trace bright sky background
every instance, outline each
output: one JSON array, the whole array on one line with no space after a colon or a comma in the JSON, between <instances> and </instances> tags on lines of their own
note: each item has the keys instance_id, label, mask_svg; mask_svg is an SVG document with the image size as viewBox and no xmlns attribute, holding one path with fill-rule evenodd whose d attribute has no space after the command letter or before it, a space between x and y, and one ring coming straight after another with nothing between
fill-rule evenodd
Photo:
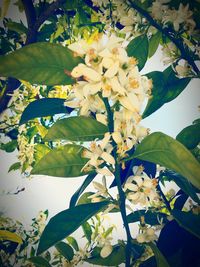
<instances>
[{"instance_id":1,"label":"bright sky background","mask_svg":"<svg viewBox=\"0 0 200 267\"><path fill-rule=\"evenodd\" d=\"M20 221L28 227L31 223L31 218L35 217L39 211L48 209L50 213L49 217L51 217L60 211L68 208L70 197L80 185L84 179L84 177L76 178L60 178L40 176L36 176L29 180L29 179L21 177L19 171L8 173L8 170L11 164L17 161L16 152L12 153L6 153L0 150L0 174L1 178L0 183L0 204L1 210L4 214ZM196 119L199 117L199 112L198 107L200 104L200 84L198 80L194 78L184 91L173 101L165 105L156 112L147 118L143 120L141 124L151 129L151 132L160 131L173 137L174 137L185 127L191 124ZM147 73L154 70L162 71L164 68L161 62L161 55L160 51L150 60L149 60L142 72ZM121 222L119 215L109 215L115 223L119 224ZM25 186L25 190L17 195L5 194L3 192L15 192ZM118 238L123 237L124 233L121 229L115 234ZM14 14L12 10L10 14Z\"/></svg>"}]
</instances>

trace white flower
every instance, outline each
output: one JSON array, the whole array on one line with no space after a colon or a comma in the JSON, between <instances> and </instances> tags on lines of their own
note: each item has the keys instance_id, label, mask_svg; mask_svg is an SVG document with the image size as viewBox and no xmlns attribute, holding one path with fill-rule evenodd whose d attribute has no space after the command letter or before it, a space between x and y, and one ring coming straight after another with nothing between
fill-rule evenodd
<instances>
[{"instance_id":1,"label":"white flower","mask_svg":"<svg viewBox=\"0 0 200 267\"><path fill-rule=\"evenodd\" d=\"M91 142L89 150L84 150L83 153L83 157L88 158L89 158L89 160L83 168L83 170L88 167L94 167L97 171L99 173L105 175L112 175L112 174L108 169L104 168L100 168L99 165L100 165L104 162L106 162L108 164L113 165L115 164L115 160L111 153L113 149L112 145L110 143L110 137L111 137L109 133L106 133L104 137L100 142L99 144L96 142L95 141Z\"/></svg>"},{"instance_id":2,"label":"white flower","mask_svg":"<svg viewBox=\"0 0 200 267\"><path fill-rule=\"evenodd\" d=\"M92 199L92 202L97 202L96 201L96 197L97 199L101 199L101 197L107 198L108 197L109 197L108 191L106 183L106 179L104 175L102 178L102 184L98 182L94 181L92 183L94 187L97 191L96 193L91 195L92 196L87 197L90 199ZM93 200L94 198L94 201Z\"/></svg>"},{"instance_id":3,"label":"white flower","mask_svg":"<svg viewBox=\"0 0 200 267\"><path fill-rule=\"evenodd\" d=\"M112 245L108 244L104 246L101 250L100 255L102 258L106 258L107 257L111 254L113 249Z\"/></svg>"},{"instance_id":4,"label":"white flower","mask_svg":"<svg viewBox=\"0 0 200 267\"><path fill-rule=\"evenodd\" d=\"M193 31L195 27L195 23L193 19L192 18L193 12L189 9L189 5L188 3L185 7L181 2L178 9L179 10L168 10L168 11L163 18L163 20L166 24L166 22L170 22L173 24L175 31L179 31L179 30L182 24L183 26L183 27L187 29L187 28L191 31Z\"/></svg>"},{"instance_id":5,"label":"white flower","mask_svg":"<svg viewBox=\"0 0 200 267\"><path fill-rule=\"evenodd\" d=\"M189 64L185 61L183 65L180 64L176 65L175 69L179 77L186 77L192 73L191 70L191 68Z\"/></svg>"},{"instance_id":6,"label":"white flower","mask_svg":"<svg viewBox=\"0 0 200 267\"><path fill-rule=\"evenodd\" d=\"M171 42L171 43L166 44L162 47L163 57L163 62L165 65L173 63L179 56L179 53L177 48L176 45Z\"/></svg>"},{"instance_id":7,"label":"white flower","mask_svg":"<svg viewBox=\"0 0 200 267\"><path fill-rule=\"evenodd\" d=\"M143 230L144 231L136 236L136 241L137 239L138 243L143 243L148 242L146 243L154 241L158 239L157 235L155 234L155 230L151 227L148 228Z\"/></svg>"},{"instance_id":8,"label":"white flower","mask_svg":"<svg viewBox=\"0 0 200 267\"><path fill-rule=\"evenodd\" d=\"M127 199L128 199L134 204L140 204L144 206L148 207L150 203L158 200L158 195L156 191L156 189L157 181L154 179L150 179L147 175L143 173L141 176L137 175L135 176L133 175L128 178L124 186L125 193L127 191L128 191L127 195Z\"/></svg>"},{"instance_id":9,"label":"white flower","mask_svg":"<svg viewBox=\"0 0 200 267\"><path fill-rule=\"evenodd\" d=\"M170 2L170 0L157 0L152 3L151 12L153 17L157 20L162 20L166 10L168 10L168 6L166 4Z\"/></svg>"}]
</instances>

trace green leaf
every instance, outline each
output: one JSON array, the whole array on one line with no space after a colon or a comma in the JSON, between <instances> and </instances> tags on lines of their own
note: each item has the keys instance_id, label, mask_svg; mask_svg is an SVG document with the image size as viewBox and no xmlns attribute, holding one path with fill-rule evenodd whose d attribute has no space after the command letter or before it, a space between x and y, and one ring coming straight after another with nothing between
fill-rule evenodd
<instances>
[{"instance_id":1,"label":"green leaf","mask_svg":"<svg viewBox=\"0 0 200 267\"><path fill-rule=\"evenodd\" d=\"M34 156L36 164L40 159L41 159L48 153L52 150L47 146L43 144L38 144L34 146L35 153Z\"/></svg>"},{"instance_id":2,"label":"green leaf","mask_svg":"<svg viewBox=\"0 0 200 267\"><path fill-rule=\"evenodd\" d=\"M60 242L55 245L55 246L59 253L65 257L68 261L71 261L74 255L74 252L71 246L68 244L64 242Z\"/></svg>"},{"instance_id":3,"label":"green leaf","mask_svg":"<svg viewBox=\"0 0 200 267\"><path fill-rule=\"evenodd\" d=\"M23 124L35 118L48 116L52 116L56 114L66 113L70 113L72 110L73 109L64 106L64 103L66 99L54 98L41 98L43 99L36 100L32 102L27 106L22 114L20 121L20 124Z\"/></svg>"},{"instance_id":4,"label":"green leaf","mask_svg":"<svg viewBox=\"0 0 200 267\"><path fill-rule=\"evenodd\" d=\"M193 200L199 204L200 204L200 201L196 193L195 189L189 181L184 177L178 174L171 171L165 171L164 173L164 177L165 175L176 183L186 194L186 195L190 196Z\"/></svg>"},{"instance_id":5,"label":"green leaf","mask_svg":"<svg viewBox=\"0 0 200 267\"><path fill-rule=\"evenodd\" d=\"M48 43L42 42L32 44L28 45L4 56L0 56L0 75L7 77L11 76L12 77L23 80L28 81L31 83L46 85L62 85L75 83L73 79L68 75L76 65L83 61L78 57L74 57L72 52L67 48L57 44Z\"/></svg>"},{"instance_id":6,"label":"green leaf","mask_svg":"<svg viewBox=\"0 0 200 267\"><path fill-rule=\"evenodd\" d=\"M170 267L170 266L167 261L163 255L154 243L150 243L149 245L153 251L154 255L156 259L157 267Z\"/></svg>"},{"instance_id":7,"label":"green leaf","mask_svg":"<svg viewBox=\"0 0 200 267\"><path fill-rule=\"evenodd\" d=\"M3 144L5 143L0 144L0 149L1 149L7 152L7 153L11 153L12 152L16 149L18 144L17 140L13 140L9 141L10 142Z\"/></svg>"},{"instance_id":8,"label":"green leaf","mask_svg":"<svg viewBox=\"0 0 200 267\"><path fill-rule=\"evenodd\" d=\"M186 178L195 186L200 189L200 165L191 153L180 143L171 137L167 135L160 132L155 132L144 138L142 142L138 145L134 154L130 157L126 159L126 161L133 158L137 158L155 163L170 169L180 174Z\"/></svg>"},{"instance_id":9,"label":"green leaf","mask_svg":"<svg viewBox=\"0 0 200 267\"><path fill-rule=\"evenodd\" d=\"M26 27L21 23L14 22L12 21L8 21L6 24L6 28L7 26L9 30L15 31L20 34L24 34L24 33L26 34L28 30L27 27Z\"/></svg>"},{"instance_id":10,"label":"green leaf","mask_svg":"<svg viewBox=\"0 0 200 267\"><path fill-rule=\"evenodd\" d=\"M32 174L37 174L53 176L58 177L76 177L81 176L87 174L86 172L81 172L81 170L84 166L87 163L88 159L82 158L82 152L84 148L82 146L76 145L67 144L67 145L52 150L47 154L33 167Z\"/></svg>"},{"instance_id":11,"label":"green leaf","mask_svg":"<svg viewBox=\"0 0 200 267\"><path fill-rule=\"evenodd\" d=\"M15 162L17 163L12 164L9 169L8 172L14 171L19 169L21 167L21 163L19 162Z\"/></svg>"},{"instance_id":12,"label":"green leaf","mask_svg":"<svg viewBox=\"0 0 200 267\"><path fill-rule=\"evenodd\" d=\"M166 103L171 101L177 97L186 87L190 81L192 79L190 78L180 78L176 77L175 73L172 67L171 66L164 70L163 75L164 73L165 85L166 90L167 88L167 93L166 93L164 98L165 102Z\"/></svg>"},{"instance_id":13,"label":"green leaf","mask_svg":"<svg viewBox=\"0 0 200 267\"><path fill-rule=\"evenodd\" d=\"M79 247L77 242L75 238L71 236L68 236L66 239L71 246L77 251L79 251Z\"/></svg>"},{"instance_id":14,"label":"green leaf","mask_svg":"<svg viewBox=\"0 0 200 267\"><path fill-rule=\"evenodd\" d=\"M113 247L113 251L112 252L108 257L104 258L103 259L100 255L101 248L96 248L96 249L93 253L94 257L93 255L91 258L84 260L87 262L91 264L103 266L117 266L122 263L125 262L125 247L124 247L117 245Z\"/></svg>"},{"instance_id":15,"label":"green leaf","mask_svg":"<svg viewBox=\"0 0 200 267\"><path fill-rule=\"evenodd\" d=\"M179 224L180 226L184 228L191 233L197 237L200 238L200 215L196 215L191 212L186 212L174 209L171 213L175 219Z\"/></svg>"},{"instance_id":16,"label":"green leaf","mask_svg":"<svg viewBox=\"0 0 200 267\"><path fill-rule=\"evenodd\" d=\"M90 224L87 222L86 222L82 224L82 228L85 236L90 243L91 243L92 230Z\"/></svg>"},{"instance_id":17,"label":"green leaf","mask_svg":"<svg viewBox=\"0 0 200 267\"><path fill-rule=\"evenodd\" d=\"M148 39L146 35L141 35L135 38L131 41L130 42L127 47L127 52L129 57L135 57L138 61L138 67L140 71L144 66L147 60L148 56L148 52L149 46Z\"/></svg>"},{"instance_id":18,"label":"green leaf","mask_svg":"<svg viewBox=\"0 0 200 267\"><path fill-rule=\"evenodd\" d=\"M86 192L82 194L77 203L77 205L79 205L91 203L91 199L89 198L87 198L95 193L93 192Z\"/></svg>"},{"instance_id":19,"label":"green leaf","mask_svg":"<svg viewBox=\"0 0 200 267\"><path fill-rule=\"evenodd\" d=\"M159 220L160 222L162 219L164 224L167 220L167 215L164 213L159 212L155 212L148 210L137 210L127 216L128 223L132 223L140 221L141 216L144 216L145 223L149 224L150 225L156 225L160 224Z\"/></svg>"},{"instance_id":20,"label":"green leaf","mask_svg":"<svg viewBox=\"0 0 200 267\"><path fill-rule=\"evenodd\" d=\"M70 203L70 207L71 207L75 206L78 199L83 192L91 182L92 182L96 175L96 173L92 173L88 175L85 179L82 184L73 195L71 198Z\"/></svg>"},{"instance_id":21,"label":"green leaf","mask_svg":"<svg viewBox=\"0 0 200 267\"><path fill-rule=\"evenodd\" d=\"M17 243L22 244L23 242L22 238L17 234L6 230L0 230L0 240L7 240Z\"/></svg>"},{"instance_id":22,"label":"green leaf","mask_svg":"<svg viewBox=\"0 0 200 267\"><path fill-rule=\"evenodd\" d=\"M27 260L32 263L35 265L33 266L40 267L51 267L51 266L47 260L40 256L36 256L32 257L28 259Z\"/></svg>"},{"instance_id":23,"label":"green leaf","mask_svg":"<svg viewBox=\"0 0 200 267\"><path fill-rule=\"evenodd\" d=\"M199 144L200 140L200 123L196 123L196 124L191 125L183 129L176 137L176 139L189 149L193 149Z\"/></svg>"},{"instance_id":24,"label":"green leaf","mask_svg":"<svg viewBox=\"0 0 200 267\"><path fill-rule=\"evenodd\" d=\"M153 56L155 53L159 45L160 40L162 36L161 32L160 31L156 31L158 32L152 36L149 41L149 51L148 56L149 58Z\"/></svg>"},{"instance_id":25,"label":"green leaf","mask_svg":"<svg viewBox=\"0 0 200 267\"><path fill-rule=\"evenodd\" d=\"M65 210L52 217L47 225L44 230L41 236L37 252L37 256L38 255L42 253L75 231L81 225L86 221L99 212L105 207L108 205L108 202L100 202L98 203L93 203L81 205Z\"/></svg>"},{"instance_id":26,"label":"green leaf","mask_svg":"<svg viewBox=\"0 0 200 267\"><path fill-rule=\"evenodd\" d=\"M108 132L108 127L103 124L92 118L87 117L83 116L74 116L76 117L71 117L62 119L55 122L54 124L49 130L47 134L44 139L46 141L52 141L61 139L61 140L82 141L90 141L103 138L105 133Z\"/></svg>"},{"instance_id":27,"label":"green leaf","mask_svg":"<svg viewBox=\"0 0 200 267\"><path fill-rule=\"evenodd\" d=\"M144 118L150 115L157 110L166 103L170 102L171 101L177 97L186 87L190 81L192 79L188 78L177 78L172 68L168 67L164 72L154 71L145 75L149 78L153 80L152 96L149 100L144 112L142 116Z\"/></svg>"}]
</instances>

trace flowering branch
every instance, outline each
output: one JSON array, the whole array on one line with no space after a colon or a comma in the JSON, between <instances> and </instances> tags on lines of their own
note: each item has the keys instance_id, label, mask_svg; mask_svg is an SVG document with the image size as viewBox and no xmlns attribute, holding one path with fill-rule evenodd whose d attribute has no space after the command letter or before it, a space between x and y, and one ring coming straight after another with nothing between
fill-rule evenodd
<instances>
[{"instance_id":1,"label":"flowering branch","mask_svg":"<svg viewBox=\"0 0 200 267\"><path fill-rule=\"evenodd\" d=\"M131 243L132 239L128 223L127 219L126 208L126 203L125 205L126 200L124 192L123 193L122 186L120 176L120 166L118 161L117 160L118 156L117 155L116 146L115 146L113 151L113 155L116 160L115 167L115 171L114 173L116 181L119 194L119 204L121 215L125 229L127 237L126 254L126 267L130 266L131 252ZM103 103L104 102L107 113L108 121L108 125L110 133L111 133L114 131L114 127L113 114L110 108L110 106L107 98L103 98L102 96Z\"/></svg>"},{"instance_id":2,"label":"flowering branch","mask_svg":"<svg viewBox=\"0 0 200 267\"><path fill-rule=\"evenodd\" d=\"M192 66L194 71L198 74L200 73L200 71L196 64L195 63L192 57L189 55L184 47L182 39L180 37L179 39L174 37L175 33L173 30L166 28L164 28L155 21L149 13L147 13L147 12L132 1L129 1L131 5L131 7L138 11L141 15L147 19L149 23L161 32L171 40L177 47L180 50L182 58L188 61L188 63Z\"/></svg>"}]
</instances>

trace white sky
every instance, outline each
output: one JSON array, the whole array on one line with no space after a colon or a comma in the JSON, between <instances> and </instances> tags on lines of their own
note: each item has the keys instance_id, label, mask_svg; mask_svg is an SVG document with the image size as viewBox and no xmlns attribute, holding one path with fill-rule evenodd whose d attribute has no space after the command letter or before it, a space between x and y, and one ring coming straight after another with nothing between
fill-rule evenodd
<instances>
[{"instance_id":1,"label":"white sky","mask_svg":"<svg viewBox=\"0 0 200 267\"><path fill-rule=\"evenodd\" d=\"M36 176L32 179L22 178L19 172L14 172L8 173L8 170L11 164L17 161L16 152L12 153L6 153L0 150L0 156L1 160L0 165L0 202L1 210L7 215L22 222L27 226L31 224L31 219L37 215L38 211L48 209L51 217L60 211L68 208L69 201L71 196L81 184L85 177L75 178L60 178L40 176ZM142 125L151 129L151 132L160 131L173 137L174 137L185 127L191 124L196 119L199 117L198 107L200 104L200 84L197 79L191 81L186 90L181 93L175 100L165 105L152 115L142 121ZM164 69L161 62L161 54L157 53L146 65L142 73L147 73L154 70L158 70L160 71ZM25 187L26 190L17 195L4 195L2 190L7 191L15 192L17 187L21 188ZM114 223L120 224L121 220L118 215L110 215ZM124 233L120 229L116 234L118 238L123 238Z\"/></svg>"}]
</instances>

